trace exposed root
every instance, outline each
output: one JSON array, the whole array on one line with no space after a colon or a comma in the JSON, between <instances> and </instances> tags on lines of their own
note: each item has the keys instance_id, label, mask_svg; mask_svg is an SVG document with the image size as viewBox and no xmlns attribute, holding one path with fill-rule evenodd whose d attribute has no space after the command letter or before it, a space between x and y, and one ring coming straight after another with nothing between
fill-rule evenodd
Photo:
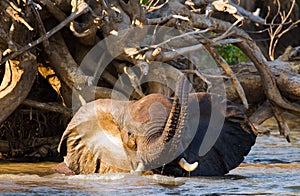
<instances>
[{"instance_id":1,"label":"exposed root","mask_svg":"<svg viewBox=\"0 0 300 196\"><path fill-rule=\"evenodd\" d=\"M279 128L279 130L280 134L284 136L289 143L290 141L290 130L288 125L284 119L282 115L282 113L281 109L275 106L272 106L272 111L273 109L274 116L278 124Z\"/></svg>"}]
</instances>

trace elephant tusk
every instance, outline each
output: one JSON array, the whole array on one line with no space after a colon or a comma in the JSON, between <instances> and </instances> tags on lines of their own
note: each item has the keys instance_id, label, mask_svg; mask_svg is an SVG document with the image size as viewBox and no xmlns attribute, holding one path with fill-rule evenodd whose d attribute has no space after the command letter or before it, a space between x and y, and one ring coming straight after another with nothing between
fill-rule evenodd
<instances>
[{"instance_id":1,"label":"elephant tusk","mask_svg":"<svg viewBox=\"0 0 300 196\"><path fill-rule=\"evenodd\" d=\"M136 170L131 170L130 173L133 174L138 175L142 175L143 170L144 172L145 167L143 163L141 162L139 162L137 166Z\"/></svg>"},{"instance_id":2,"label":"elephant tusk","mask_svg":"<svg viewBox=\"0 0 300 196\"><path fill-rule=\"evenodd\" d=\"M188 163L185 158L181 158L179 162L177 163L181 166L180 167L189 172L194 171L198 166L198 162L194 162L193 164Z\"/></svg>"},{"instance_id":3,"label":"elephant tusk","mask_svg":"<svg viewBox=\"0 0 300 196\"><path fill-rule=\"evenodd\" d=\"M143 163L141 162L139 162L136 170L134 171L139 172L140 172L144 171L145 167Z\"/></svg>"}]
</instances>

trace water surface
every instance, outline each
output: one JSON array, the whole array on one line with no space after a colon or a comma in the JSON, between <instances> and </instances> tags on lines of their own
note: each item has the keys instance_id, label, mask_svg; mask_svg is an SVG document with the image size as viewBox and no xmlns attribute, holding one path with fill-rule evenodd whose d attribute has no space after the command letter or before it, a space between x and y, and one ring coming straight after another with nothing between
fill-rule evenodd
<instances>
[{"instance_id":1,"label":"water surface","mask_svg":"<svg viewBox=\"0 0 300 196\"><path fill-rule=\"evenodd\" d=\"M157 175L149 176L139 176L125 173L100 175L99 174L87 175L66 176L61 174L47 174L45 171L57 164L52 162L34 163L16 163L0 162L0 194L3 195L203 195L207 194L226 195L300 195L300 132L299 127L294 127L292 134L292 143L287 143L277 132L273 132L269 135L265 135L257 137L257 142L243 163L237 168L231 171L228 175L221 177L200 177L180 178L166 177Z\"/></svg>"}]
</instances>

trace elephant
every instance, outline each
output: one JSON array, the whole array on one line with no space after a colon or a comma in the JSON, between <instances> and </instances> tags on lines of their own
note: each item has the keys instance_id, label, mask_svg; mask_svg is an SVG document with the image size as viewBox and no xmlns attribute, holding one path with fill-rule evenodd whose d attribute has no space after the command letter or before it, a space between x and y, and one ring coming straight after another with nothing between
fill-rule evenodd
<instances>
[{"instance_id":1,"label":"elephant","mask_svg":"<svg viewBox=\"0 0 300 196\"><path fill-rule=\"evenodd\" d=\"M99 99L88 103L80 108L73 117L62 136L58 150L65 160L55 170L62 173L79 174L127 172L141 172L142 174L153 173L172 176L207 176L224 175L239 165L255 143L257 133L254 127L243 112L237 105L220 95L203 92L189 93L190 83L185 75L179 77L173 99L160 94L150 94L138 100L127 101L107 99ZM212 118L217 119L213 123ZM217 126L219 122L221 126Z\"/></svg>"}]
</instances>

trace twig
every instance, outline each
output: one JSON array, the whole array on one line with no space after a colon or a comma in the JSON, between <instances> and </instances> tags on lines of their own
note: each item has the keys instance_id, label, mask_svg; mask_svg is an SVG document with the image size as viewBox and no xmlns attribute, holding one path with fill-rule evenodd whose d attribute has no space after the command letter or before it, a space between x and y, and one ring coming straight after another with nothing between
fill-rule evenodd
<instances>
[{"instance_id":1,"label":"twig","mask_svg":"<svg viewBox=\"0 0 300 196\"><path fill-rule=\"evenodd\" d=\"M234 72L233 71L224 59L217 53L216 49L215 49L208 44L204 44L204 45L206 49L210 54L223 69L228 76L232 78L231 79L233 85L242 101L243 104L246 109L250 108L249 107L247 99L244 91Z\"/></svg>"},{"instance_id":2,"label":"twig","mask_svg":"<svg viewBox=\"0 0 300 196\"><path fill-rule=\"evenodd\" d=\"M175 50L166 52L162 52L161 50L160 54L153 60L157 60L163 62L164 62L176 59L182 55L187 54L191 52L193 52L197 50L203 49L205 47L201 44L195 44L197 45L186 46L188 47L179 48ZM243 40L237 39L225 39L227 40L222 40L215 42L215 40L213 40L213 43L210 43L212 47L213 46L218 45L226 43L239 43ZM161 43L159 44L150 46L146 48L144 48L136 52L141 52L150 48L156 48L154 47L163 44ZM177 36L180 37L182 36ZM167 39L166 41L168 41Z\"/></svg>"},{"instance_id":3,"label":"twig","mask_svg":"<svg viewBox=\"0 0 300 196\"><path fill-rule=\"evenodd\" d=\"M169 1L170 0L166 0L165 2L158 6L154 7L149 6L147 9L147 12L151 12L159 9L166 5Z\"/></svg>"},{"instance_id":4,"label":"twig","mask_svg":"<svg viewBox=\"0 0 300 196\"><path fill-rule=\"evenodd\" d=\"M213 40L213 46L221 45L232 44L239 43L243 41L241 39L237 39L229 38L230 39L225 39L217 41L214 39Z\"/></svg>"},{"instance_id":5,"label":"twig","mask_svg":"<svg viewBox=\"0 0 300 196\"><path fill-rule=\"evenodd\" d=\"M184 38L190 35L202 34L207 32L211 29L204 29L206 30L197 31L193 31L182 34L181 34L177 36L172 37L158 44L152 45L148 47L146 47L137 51L137 53L138 53L148 50L152 48L153 49L160 47L163 45L164 45L172 41L177 39ZM189 46L192 47L194 46ZM187 46L186 48L188 48Z\"/></svg>"},{"instance_id":6,"label":"twig","mask_svg":"<svg viewBox=\"0 0 300 196\"><path fill-rule=\"evenodd\" d=\"M283 26L287 20L290 16L294 8L295 4L295 0L293 0L290 8L286 16L282 15L281 11L280 10L280 4L279 0L277 0L278 9L277 13L274 17L272 21L273 24L276 18L279 13L281 17L281 22L275 30L273 33L272 25L271 27L270 25L269 34L270 35L269 58L272 60L276 59L275 58L275 49L279 39L282 35L289 31L293 26L297 25L300 21L300 20L296 21L296 22L291 24L288 28L280 33L281 29L282 31Z\"/></svg>"},{"instance_id":7,"label":"twig","mask_svg":"<svg viewBox=\"0 0 300 196\"><path fill-rule=\"evenodd\" d=\"M275 52L275 49L279 41L279 40L282 36L283 35L289 31L293 28L294 28L296 27L299 22L300 24L300 20L296 20L298 21L293 22L289 27L284 30L276 36L273 38L276 38L273 45L271 54L272 54L273 59L275 55L274 56Z\"/></svg>"},{"instance_id":8,"label":"twig","mask_svg":"<svg viewBox=\"0 0 300 196\"><path fill-rule=\"evenodd\" d=\"M157 1L155 3L154 0L150 0L147 4L149 5L146 6L146 10L149 10L151 6L152 7L155 7L159 2L159 0L155 0Z\"/></svg>"},{"instance_id":9,"label":"twig","mask_svg":"<svg viewBox=\"0 0 300 196\"><path fill-rule=\"evenodd\" d=\"M166 52L162 52L160 46L161 46L171 41L179 38L186 37L186 35L191 35L201 33L205 31L198 32L200 31L193 31L188 33L187 33L176 36L162 42L158 44L148 46L138 50L135 48L125 48L124 51L126 55L130 56L139 55L143 52L147 51L151 53L151 55L147 54L147 52L145 54L143 58L150 58L146 60L158 60L162 62L169 61L175 59L181 55L203 48L204 47L200 44L193 45L189 46ZM149 51L151 50L149 49L155 49L154 51ZM205 29L206 32L209 29Z\"/></svg>"},{"instance_id":10,"label":"twig","mask_svg":"<svg viewBox=\"0 0 300 196\"><path fill-rule=\"evenodd\" d=\"M191 52L193 52L200 49L202 49L205 47L201 44L196 44L198 45L187 46L189 47L180 48L176 50L167 52L161 52L157 57L155 60L159 61L164 62L168 61L173 60L181 56L182 55L187 54Z\"/></svg>"},{"instance_id":11,"label":"twig","mask_svg":"<svg viewBox=\"0 0 300 196\"><path fill-rule=\"evenodd\" d=\"M8 60L16 57L26 51L34 47L44 41L48 39L53 35L60 30L69 23L76 18L87 11L88 11L88 6L86 3L82 3L78 6L78 10L77 11L73 13L58 25L49 31L44 35L41 36L41 37L16 51L10 55L6 57L3 58L0 64L0 65L7 61Z\"/></svg>"},{"instance_id":12,"label":"twig","mask_svg":"<svg viewBox=\"0 0 300 196\"><path fill-rule=\"evenodd\" d=\"M124 73L127 75L130 80L132 86L135 90L137 94L138 93L139 96L143 97L145 96L139 84L140 84L140 82L141 78L138 78L138 77L133 70L127 67L124 67Z\"/></svg>"},{"instance_id":13,"label":"twig","mask_svg":"<svg viewBox=\"0 0 300 196\"><path fill-rule=\"evenodd\" d=\"M218 78L227 79L231 79L231 77L222 75L214 75L203 73L201 73L202 75L208 78Z\"/></svg>"},{"instance_id":14,"label":"twig","mask_svg":"<svg viewBox=\"0 0 300 196\"><path fill-rule=\"evenodd\" d=\"M5 0L1 2L3 2L3 3L8 5L12 7L15 11L20 12L18 13L22 12L22 9L15 5L12 1L8 0Z\"/></svg>"},{"instance_id":15,"label":"twig","mask_svg":"<svg viewBox=\"0 0 300 196\"><path fill-rule=\"evenodd\" d=\"M69 109L64 107L59 104L55 103L42 103L37 101L26 99L21 103L24 105L25 105L36 108L49 111L54 112L60 113L66 115L67 117L71 117L72 113L72 110Z\"/></svg>"},{"instance_id":16,"label":"twig","mask_svg":"<svg viewBox=\"0 0 300 196\"><path fill-rule=\"evenodd\" d=\"M148 24L149 25L155 25L164 23L173 18L173 15L169 15L167 16L158 18L148 19L147 18Z\"/></svg>"},{"instance_id":17,"label":"twig","mask_svg":"<svg viewBox=\"0 0 300 196\"><path fill-rule=\"evenodd\" d=\"M156 55L154 56L158 56L155 58L151 60L153 60L155 59L163 62L172 60L180 56L181 55L186 54L193 51L203 48L204 47L200 44L196 44L198 45L187 46L189 47L180 48L172 51L167 52L163 52L159 51L160 52ZM139 50L136 50L132 55L138 54L142 52L146 51L150 49L157 49L163 45L168 43L174 40L186 37L189 35L193 35L205 33L209 31L211 29L204 29L206 30L188 32L188 33L181 34L177 36L172 37L158 44L152 45L151 45L148 47L143 48Z\"/></svg>"},{"instance_id":18,"label":"twig","mask_svg":"<svg viewBox=\"0 0 300 196\"><path fill-rule=\"evenodd\" d=\"M28 1L28 5L31 9L31 10L33 13L37 21L39 30L40 30L40 34L41 36L46 34L46 30L43 23L39 13L36 9L36 8L33 1L31 0ZM43 43L43 45L45 49L47 52L48 53L49 53L48 49L49 45L49 41L47 40L46 39Z\"/></svg>"},{"instance_id":19,"label":"twig","mask_svg":"<svg viewBox=\"0 0 300 196\"><path fill-rule=\"evenodd\" d=\"M222 35L217 37L217 38L214 39L215 42L221 40L226 39L224 38L229 37L232 30L238 23L244 19L243 17L239 17L238 20L235 21Z\"/></svg>"},{"instance_id":20,"label":"twig","mask_svg":"<svg viewBox=\"0 0 300 196\"><path fill-rule=\"evenodd\" d=\"M19 16L18 10L17 12L11 5L13 3L10 3L10 6L5 9L7 10L5 10L9 15L12 19L23 24L25 26L31 31L35 30L26 22L26 20Z\"/></svg>"}]
</instances>

